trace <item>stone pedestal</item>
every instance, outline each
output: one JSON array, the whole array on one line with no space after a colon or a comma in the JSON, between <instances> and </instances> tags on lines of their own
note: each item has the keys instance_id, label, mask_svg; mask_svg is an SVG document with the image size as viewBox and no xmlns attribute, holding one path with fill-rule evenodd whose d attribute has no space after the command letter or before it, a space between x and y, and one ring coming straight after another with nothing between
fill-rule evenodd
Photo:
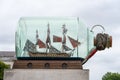
<instances>
[{"instance_id":1,"label":"stone pedestal","mask_svg":"<svg viewBox=\"0 0 120 80\"><path fill-rule=\"evenodd\" d=\"M89 70L75 69L12 69L10 70L5 70L4 73L4 80L89 80Z\"/></svg>"},{"instance_id":2,"label":"stone pedestal","mask_svg":"<svg viewBox=\"0 0 120 80\"><path fill-rule=\"evenodd\" d=\"M83 69L82 66L82 62L79 60L15 60L14 62L13 69Z\"/></svg>"}]
</instances>

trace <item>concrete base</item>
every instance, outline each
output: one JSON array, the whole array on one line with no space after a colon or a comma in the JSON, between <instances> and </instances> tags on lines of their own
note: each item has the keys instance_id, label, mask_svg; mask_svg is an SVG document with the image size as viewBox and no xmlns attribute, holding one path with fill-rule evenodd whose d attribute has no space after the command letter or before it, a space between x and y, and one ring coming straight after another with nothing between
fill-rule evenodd
<instances>
[{"instance_id":1,"label":"concrete base","mask_svg":"<svg viewBox=\"0 0 120 80\"><path fill-rule=\"evenodd\" d=\"M74 69L12 69L10 70L5 70L4 73L4 80L89 80L89 70Z\"/></svg>"}]
</instances>

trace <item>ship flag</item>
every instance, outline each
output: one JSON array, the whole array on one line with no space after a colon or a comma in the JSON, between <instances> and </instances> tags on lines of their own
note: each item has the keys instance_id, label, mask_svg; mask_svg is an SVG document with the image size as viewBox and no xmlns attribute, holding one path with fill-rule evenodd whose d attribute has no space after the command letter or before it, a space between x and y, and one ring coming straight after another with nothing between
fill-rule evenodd
<instances>
[{"instance_id":1,"label":"ship flag","mask_svg":"<svg viewBox=\"0 0 120 80\"><path fill-rule=\"evenodd\" d=\"M62 38L58 36L53 35L53 42L62 42Z\"/></svg>"},{"instance_id":2,"label":"ship flag","mask_svg":"<svg viewBox=\"0 0 120 80\"><path fill-rule=\"evenodd\" d=\"M69 36L68 37L73 47L74 48L75 48L79 45L82 43L78 42L79 41L72 38Z\"/></svg>"}]
</instances>

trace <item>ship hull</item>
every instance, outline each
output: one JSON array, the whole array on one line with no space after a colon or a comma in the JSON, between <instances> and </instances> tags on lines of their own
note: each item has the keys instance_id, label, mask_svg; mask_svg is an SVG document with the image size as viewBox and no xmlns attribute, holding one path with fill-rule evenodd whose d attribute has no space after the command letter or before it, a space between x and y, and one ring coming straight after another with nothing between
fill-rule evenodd
<instances>
[{"instance_id":1,"label":"ship hull","mask_svg":"<svg viewBox=\"0 0 120 80\"><path fill-rule=\"evenodd\" d=\"M32 57L70 57L72 55L65 53L46 53L42 52L44 53L40 52L42 53L36 52L37 53L29 52L29 56Z\"/></svg>"}]
</instances>

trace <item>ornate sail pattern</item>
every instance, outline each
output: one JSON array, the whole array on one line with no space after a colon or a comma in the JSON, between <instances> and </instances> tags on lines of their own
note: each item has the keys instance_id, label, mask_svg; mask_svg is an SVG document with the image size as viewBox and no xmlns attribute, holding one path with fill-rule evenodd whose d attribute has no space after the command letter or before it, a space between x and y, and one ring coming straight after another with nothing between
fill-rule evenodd
<instances>
[{"instance_id":1,"label":"ornate sail pattern","mask_svg":"<svg viewBox=\"0 0 120 80\"><path fill-rule=\"evenodd\" d=\"M29 40L27 38L26 44L25 42L25 46L23 50L26 51L35 52L36 50L36 45Z\"/></svg>"}]
</instances>

